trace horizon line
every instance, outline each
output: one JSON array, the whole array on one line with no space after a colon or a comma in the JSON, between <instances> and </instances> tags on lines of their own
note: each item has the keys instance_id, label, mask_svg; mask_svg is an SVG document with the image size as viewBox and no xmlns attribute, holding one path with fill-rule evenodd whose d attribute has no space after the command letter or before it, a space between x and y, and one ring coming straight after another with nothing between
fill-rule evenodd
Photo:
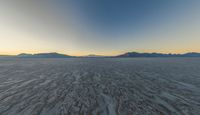
<instances>
[{"instance_id":1,"label":"horizon line","mask_svg":"<svg viewBox=\"0 0 200 115\"><path fill-rule=\"evenodd\" d=\"M128 53L134 53L132 52L139 53L151 53L166 54L179 54L194 53L200 53L200 52L193 51L178 53L169 53L155 52L145 52L135 51L131 51L123 52L118 54L112 55L104 55L91 53L84 55L70 55L66 53L54 52L56 51L52 52L45 52L31 53L24 53L10 54L0 54L0 56L16 56L22 54L29 54L33 55L36 54L51 53L55 53L71 56L78 56L76 57L87 56L93 55L96 56L116 56Z\"/></svg>"}]
</instances>

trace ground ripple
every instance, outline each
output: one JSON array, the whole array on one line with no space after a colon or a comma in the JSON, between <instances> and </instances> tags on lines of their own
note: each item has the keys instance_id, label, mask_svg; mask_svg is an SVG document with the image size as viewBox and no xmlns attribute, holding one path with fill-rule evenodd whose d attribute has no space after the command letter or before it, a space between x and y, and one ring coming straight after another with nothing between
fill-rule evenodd
<instances>
[{"instance_id":1,"label":"ground ripple","mask_svg":"<svg viewBox=\"0 0 200 115\"><path fill-rule=\"evenodd\" d=\"M200 59L196 58L157 58L113 59L105 58L95 59L77 59L70 59L1 59L0 62L0 115L200 115Z\"/></svg>"}]
</instances>

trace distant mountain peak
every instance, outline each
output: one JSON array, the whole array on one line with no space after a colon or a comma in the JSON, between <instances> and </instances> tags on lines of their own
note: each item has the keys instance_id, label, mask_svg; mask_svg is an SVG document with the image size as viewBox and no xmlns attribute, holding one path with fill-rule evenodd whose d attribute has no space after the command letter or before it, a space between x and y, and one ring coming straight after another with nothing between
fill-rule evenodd
<instances>
[{"instance_id":1,"label":"distant mountain peak","mask_svg":"<svg viewBox=\"0 0 200 115\"><path fill-rule=\"evenodd\" d=\"M170 54L158 53L153 52L155 53L144 53L132 52L128 52L117 56L115 57L200 57L200 53L192 52L187 53L183 54L174 54L168 53Z\"/></svg>"},{"instance_id":2,"label":"distant mountain peak","mask_svg":"<svg viewBox=\"0 0 200 115\"><path fill-rule=\"evenodd\" d=\"M62 54L60 54L56 52L52 52L50 53L42 53L32 54L22 53L16 56L18 57L31 58L66 58L73 57L68 55Z\"/></svg>"},{"instance_id":3,"label":"distant mountain peak","mask_svg":"<svg viewBox=\"0 0 200 115\"><path fill-rule=\"evenodd\" d=\"M102 57L104 56L94 54L90 54L86 56L84 57Z\"/></svg>"},{"instance_id":4,"label":"distant mountain peak","mask_svg":"<svg viewBox=\"0 0 200 115\"><path fill-rule=\"evenodd\" d=\"M32 54L25 53L21 53L21 54L16 55L19 57L33 56L32 55Z\"/></svg>"}]
</instances>

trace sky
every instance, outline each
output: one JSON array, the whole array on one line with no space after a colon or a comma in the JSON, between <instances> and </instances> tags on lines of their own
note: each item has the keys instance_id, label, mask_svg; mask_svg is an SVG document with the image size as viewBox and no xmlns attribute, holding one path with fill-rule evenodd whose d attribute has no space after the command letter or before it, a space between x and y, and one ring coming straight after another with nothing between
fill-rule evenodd
<instances>
[{"instance_id":1,"label":"sky","mask_svg":"<svg viewBox=\"0 0 200 115\"><path fill-rule=\"evenodd\" d=\"M101 55L116 55L125 52L135 51L140 52L180 53L191 52L200 52L200 0L0 0L0 54L13 55L21 53L32 53L53 52L57 52L76 56L92 54Z\"/></svg>"}]
</instances>

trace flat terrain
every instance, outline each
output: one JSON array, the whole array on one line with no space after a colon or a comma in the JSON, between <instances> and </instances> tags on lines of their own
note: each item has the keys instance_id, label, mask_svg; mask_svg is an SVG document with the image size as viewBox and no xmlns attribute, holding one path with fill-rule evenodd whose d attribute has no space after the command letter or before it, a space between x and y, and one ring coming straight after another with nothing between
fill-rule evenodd
<instances>
[{"instance_id":1,"label":"flat terrain","mask_svg":"<svg viewBox=\"0 0 200 115\"><path fill-rule=\"evenodd\" d=\"M200 115L200 58L121 58L79 58L57 59L24 59L0 58L0 115Z\"/></svg>"}]
</instances>

